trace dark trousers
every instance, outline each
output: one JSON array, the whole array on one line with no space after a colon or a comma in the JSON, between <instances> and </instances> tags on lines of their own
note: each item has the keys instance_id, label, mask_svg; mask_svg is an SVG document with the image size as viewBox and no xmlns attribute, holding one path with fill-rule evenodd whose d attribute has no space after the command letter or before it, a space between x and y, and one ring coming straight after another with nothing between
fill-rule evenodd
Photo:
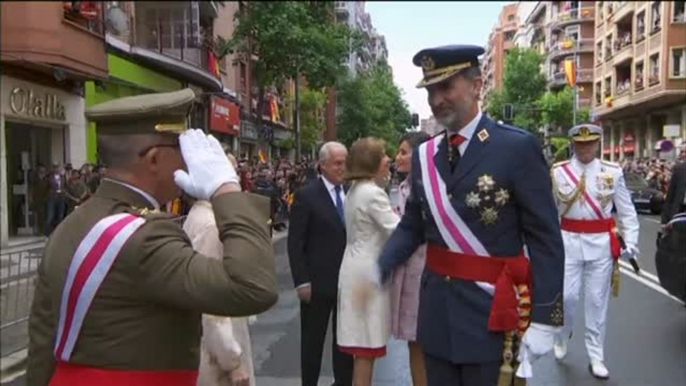
<instances>
[{"instance_id":1,"label":"dark trousers","mask_svg":"<svg viewBox=\"0 0 686 386\"><path fill-rule=\"evenodd\" d=\"M47 215L46 213L45 235L50 236L55 227L64 219L67 205L66 196L54 195L47 198L47 202L46 209Z\"/></svg>"},{"instance_id":2,"label":"dark trousers","mask_svg":"<svg viewBox=\"0 0 686 386\"><path fill-rule=\"evenodd\" d=\"M425 354L426 371L429 386L496 386L498 381L499 371L502 361L473 364L457 364Z\"/></svg>"},{"instance_id":3,"label":"dark trousers","mask_svg":"<svg viewBox=\"0 0 686 386\"><path fill-rule=\"evenodd\" d=\"M301 370L303 386L317 386L321 368L321 363L324 345L330 317L333 313L332 328L333 333L332 352L333 372L336 386L352 386L353 357L338 350L336 329L337 317L337 304L335 299L314 299L309 303L301 302Z\"/></svg>"}]
</instances>

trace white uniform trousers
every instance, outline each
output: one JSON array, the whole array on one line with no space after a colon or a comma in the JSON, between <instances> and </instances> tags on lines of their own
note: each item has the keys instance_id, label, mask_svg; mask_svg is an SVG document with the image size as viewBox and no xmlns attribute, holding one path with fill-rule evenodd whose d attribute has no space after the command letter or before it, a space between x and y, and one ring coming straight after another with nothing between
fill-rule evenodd
<instances>
[{"instance_id":1,"label":"white uniform trousers","mask_svg":"<svg viewBox=\"0 0 686 386\"><path fill-rule=\"evenodd\" d=\"M563 339L569 336L573 330L575 312L583 281L585 320L585 342L590 359L604 361L604 350L603 350L608 303L610 292L613 261L610 257L586 261L576 258L567 258L565 262L564 297L564 316Z\"/></svg>"}]
</instances>

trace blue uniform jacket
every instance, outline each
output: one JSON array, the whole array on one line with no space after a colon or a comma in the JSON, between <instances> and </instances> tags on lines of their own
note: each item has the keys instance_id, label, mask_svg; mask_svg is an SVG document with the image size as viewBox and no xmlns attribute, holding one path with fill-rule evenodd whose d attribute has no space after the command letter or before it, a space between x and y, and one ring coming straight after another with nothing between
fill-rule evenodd
<instances>
[{"instance_id":1,"label":"blue uniform jacket","mask_svg":"<svg viewBox=\"0 0 686 386\"><path fill-rule=\"evenodd\" d=\"M526 242L533 273L532 309L532 322L557 326L563 325L562 297L564 270L564 250L548 167L537 139L525 131L514 127L498 124L484 115L453 173L450 172L447 150L447 139L443 138L434 159L439 173L445 182L452 206L492 256L504 257L520 255ZM502 360L503 334L487 331L487 324L493 297L473 282L456 279L447 280L426 268L422 276L418 328L418 339L427 354L455 363L476 363ZM382 276L386 279L394 269L406 261L422 243L427 242L447 248L432 217L423 185L418 152L416 148L412 157L411 195L407 202L404 216L383 250L379 263ZM466 202L467 193L478 191L477 180L484 175L490 175L495 182L495 190L506 189L509 194L509 200L499 208L497 220L489 224L482 219L481 210L484 204L477 208L468 206Z\"/></svg>"}]
</instances>

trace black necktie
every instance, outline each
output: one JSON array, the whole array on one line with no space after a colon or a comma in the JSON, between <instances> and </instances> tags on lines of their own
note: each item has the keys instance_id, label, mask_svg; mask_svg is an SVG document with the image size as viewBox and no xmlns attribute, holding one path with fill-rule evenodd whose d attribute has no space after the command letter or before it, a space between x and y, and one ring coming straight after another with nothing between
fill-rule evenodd
<instances>
[{"instance_id":1,"label":"black necktie","mask_svg":"<svg viewBox=\"0 0 686 386\"><path fill-rule=\"evenodd\" d=\"M451 168L451 172L453 172L459 162L460 158L459 146L467 139L463 136L456 134L450 135L449 145L449 149L450 155L449 160Z\"/></svg>"}]
</instances>

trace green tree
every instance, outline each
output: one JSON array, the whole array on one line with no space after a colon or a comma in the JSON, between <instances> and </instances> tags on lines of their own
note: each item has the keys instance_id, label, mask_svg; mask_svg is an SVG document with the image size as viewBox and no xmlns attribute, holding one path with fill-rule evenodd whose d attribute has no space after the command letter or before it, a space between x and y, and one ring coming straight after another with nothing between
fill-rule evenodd
<instances>
[{"instance_id":1,"label":"green tree","mask_svg":"<svg viewBox=\"0 0 686 386\"><path fill-rule=\"evenodd\" d=\"M567 85L563 90L556 92L549 91L543 95L537 104L541 111L541 123L549 125L551 129L560 131L564 133L572 127L574 120L573 116L574 102L574 89ZM588 122L589 118L589 109L579 109L577 112L577 123Z\"/></svg>"},{"instance_id":2,"label":"green tree","mask_svg":"<svg viewBox=\"0 0 686 386\"><path fill-rule=\"evenodd\" d=\"M515 115L512 124L524 128L533 132L537 132L540 125L540 114L536 109L536 103L546 91L546 79L540 70L544 59L539 53L532 49L513 48L507 55L505 65L502 90L492 92L488 98L487 113L497 119L503 119L502 112L503 104L508 103L513 105Z\"/></svg>"},{"instance_id":3,"label":"green tree","mask_svg":"<svg viewBox=\"0 0 686 386\"><path fill-rule=\"evenodd\" d=\"M321 137L321 135L325 128L324 111L326 105L327 97L325 92L313 89L303 87L300 94L301 114L301 143L303 152L309 152L316 148L317 142Z\"/></svg>"},{"instance_id":4,"label":"green tree","mask_svg":"<svg viewBox=\"0 0 686 386\"><path fill-rule=\"evenodd\" d=\"M237 59L247 62L254 59L253 66L258 89L258 111L263 111L264 87L281 84L288 79L295 79L298 74L302 74L307 80L310 87L317 88L333 85L344 70L343 63L353 45L354 36L345 23L335 23L333 2L262 1L258 2L244 2L243 11L235 14L236 27L232 37L221 45L226 51L238 53ZM258 126L262 127L261 114L257 114L258 118ZM260 143L264 137L260 132Z\"/></svg>"},{"instance_id":5,"label":"green tree","mask_svg":"<svg viewBox=\"0 0 686 386\"><path fill-rule=\"evenodd\" d=\"M360 138L370 136L378 137L386 140L389 154L394 154L397 149L399 139L411 125L411 114L406 103L403 99L401 90L394 83L390 69L386 63L379 63L367 73L346 80L339 85L337 94L339 114L337 121L337 130L339 139L348 146Z\"/></svg>"}]
</instances>

